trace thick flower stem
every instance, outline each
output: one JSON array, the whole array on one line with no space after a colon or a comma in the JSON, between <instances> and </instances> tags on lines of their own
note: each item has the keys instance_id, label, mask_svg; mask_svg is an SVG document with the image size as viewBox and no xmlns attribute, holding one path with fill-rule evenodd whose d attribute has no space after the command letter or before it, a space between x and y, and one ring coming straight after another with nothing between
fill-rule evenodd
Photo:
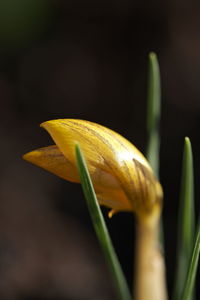
<instances>
[{"instance_id":1,"label":"thick flower stem","mask_svg":"<svg viewBox=\"0 0 200 300\"><path fill-rule=\"evenodd\" d=\"M137 300L167 300L166 284L165 279L165 268L164 259L161 253L161 249L159 248L158 235L158 222L151 224L147 223L147 224L137 220L136 233L136 238L135 261L135 270L134 299Z\"/></svg>"}]
</instances>

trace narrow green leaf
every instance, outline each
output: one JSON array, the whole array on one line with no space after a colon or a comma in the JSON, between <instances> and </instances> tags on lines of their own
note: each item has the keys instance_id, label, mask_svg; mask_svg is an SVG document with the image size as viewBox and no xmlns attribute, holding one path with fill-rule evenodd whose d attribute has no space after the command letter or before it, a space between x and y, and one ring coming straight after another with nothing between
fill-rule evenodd
<instances>
[{"instance_id":1,"label":"narrow green leaf","mask_svg":"<svg viewBox=\"0 0 200 300\"><path fill-rule=\"evenodd\" d=\"M185 282L189 264L194 238L195 219L194 206L194 193L193 170L193 161L191 144L189 138L186 137L185 139L183 155L182 176L181 182L180 201L179 209L178 230L177 260L177 267L175 279L175 283L173 299L176 300L182 299L181 297ZM192 293L187 300L192 299Z\"/></svg>"},{"instance_id":2,"label":"narrow green leaf","mask_svg":"<svg viewBox=\"0 0 200 300\"><path fill-rule=\"evenodd\" d=\"M147 136L148 140L147 147L146 156L158 179L159 177L159 159L160 153L159 155L160 149L160 132L159 128L160 124L161 108L161 85L159 65L156 54L152 51L149 55L149 66L148 83L147 106ZM164 252L164 237L162 219L160 221L160 228L159 239L161 244Z\"/></svg>"},{"instance_id":3,"label":"narrow green leaf","mask_svg":"<svg viewBox=\"0 0 200 300\"><path fill-rule=\"evenodd\" d=\"M103 216L101 212L91 180L87 167L86 163L80 148L77 144L75 150L76 152L77 164L82 186L83 190L87 203L94 228L100 244L105 256L111 272L114 281L118 296L120 300L131 300L132 298L129 291L127 283L122 270L116 254L109 235Z\"/></svg>"},{"instance_id":4,"label":"narrow green leaf","mask_svg":"<svg viewBox=\"0 0 200 300\"><path fill-rule=\"evenodd\" d=\"M161 111L160 113L161 107L161 98L160 75L159 66L156 54L152 52L149 55L149 67L148 84L147 107L147 128L148 140L147 151L146 156L156 175L159 177L159 158L160 144L159 127L160 119Z\"/></svg>"},{"instance_id":5,"label":"narrow green leaf","mask_svg":"<svg viewBox=\"0 0 200 300\"><path fill-rule=\"evenodd\" d=\"M187 275L186 279L184 283L184 289L182 295L181 300L187 300L191 299L191 295L193 294L194 285L197 272L198 263L199 259L200 247L200 217L199 220L197 228L193 250Z\"/></svg>"}]
</instances>

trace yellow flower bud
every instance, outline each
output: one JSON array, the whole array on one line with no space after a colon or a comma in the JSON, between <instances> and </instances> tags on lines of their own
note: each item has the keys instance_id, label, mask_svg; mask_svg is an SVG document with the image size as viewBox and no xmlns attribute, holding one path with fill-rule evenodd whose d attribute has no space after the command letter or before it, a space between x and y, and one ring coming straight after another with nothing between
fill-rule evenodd
<instances>
[{"instance_id":1,"label":"yellow flower bud","mask_svg":"<svg viewBox=\"0 0 200 300\"><path fill-rule=\"evenodd\" d=\"M67 180L74 182L80 182L76 166L75 143L79 144L86 160L87 164L97 197L100 203L112 209L112 211L134 211L138 217L144 219L154 215L160 215L162 198L162 190L161 186L155 177L150 166L145 158L136 147L123 137L117 133L101 125L87 121L72 119L59 119L45 122L40 125L45 128L50 134L56 145L43 148L30 152L24 155L24 159L33 163Z\"/></svg>"}]
</instances>

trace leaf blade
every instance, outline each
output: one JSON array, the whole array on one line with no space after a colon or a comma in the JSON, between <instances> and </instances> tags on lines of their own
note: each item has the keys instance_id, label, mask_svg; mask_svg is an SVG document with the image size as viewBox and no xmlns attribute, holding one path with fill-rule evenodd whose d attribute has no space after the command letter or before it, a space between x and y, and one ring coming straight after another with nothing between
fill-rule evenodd
<instances>
[{"instance_id":1,"label":"leaf blade","mask_svg":"<svg viewBox=\"0 0 200 300\"><path fill-rule=\"evenodd\" d=\"M200 251L200 217L199 219L195 240L193 250L191 257L190 264L188 270L187 276L184 285L184 289L182 295L181 300L188 300L190 299L192 294L193 294L194 285L195 281L195 276L196 278L198 264Z\"/></svg>"},{"instance_id":2,"label":"leaf blade","mask_svg":"<svg viewBox=\"0 0 200 300\"><path fill-rule=\"evenodd\" d=\"M147 145L146 156L157 178L159 178L160 159L160 129L161 107L161 85L160 72L159 65L156 53L150 51L149 56L149 66L148 81L147 104L147 138L148 140ZM164 241L163 222L161 217L160 223L159 236L159 240L161 245L164 253Z\"/></svg>"},{"instance_id":3,"label":"leaf blade","mask_svg":"<svg viewBox=\"0 0 200 300\"><path fill-rule=\"evenodd\" d=\"M159 162L160 140L159 127L161 112L161 93L160 72L157 57L155 53L151 52L149 55L149 66L148 83L147 106L147 129L148 141L146 154L147 158L155 173L159 178Z\"/></svg>"},{"instance_id":4,"label":"leaf blade","mask_svg":"<svg viewBox=\"0 0 200 300\"><path fill-rule=\"evenodd\" d=\"M193 162L192 149L190 141L186 136L184 144L183 158L182 167L182 176L181 183L179 211L178 224L178 233L177 256L177 267L175 279L175 283L173 299L182 299L181 295L184 288L184 283L186 279L189 262L191 254L194 237L194 229L195 225L194 222L195 218L194 205L194 189L193 166ZM192 299L192 295L188 298L188 299Z\"/></svg>"},{"instance_id":5,"label":"leaf blade","mask_svg":"<svg viewBox=\"0 0 200 300\"><path fill-rule=\"evenodd\" d=\"M77 144L75 148L77 163L78 171L80 176L82 188L85 196L92 221L93 225L101 247L103 251L111 272L115 285L120 300L131 300L132 298L129 291L127 283L122 270L110 238L103 216L100 209L92 183L86 163L83 155L79 146Z\"/></svg>"}]
</instances>

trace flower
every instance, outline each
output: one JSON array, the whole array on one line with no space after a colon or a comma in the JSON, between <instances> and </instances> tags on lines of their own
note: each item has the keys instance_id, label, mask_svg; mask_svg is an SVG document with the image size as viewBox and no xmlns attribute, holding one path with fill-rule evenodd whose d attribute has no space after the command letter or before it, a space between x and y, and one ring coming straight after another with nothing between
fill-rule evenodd
<instances>
[{"instance_id":1,"label":"flower","mask_svg":"<svg viewBox=\"0 0 200 300\"><path fill-rule=\"evenodd\" d=\"M122 136L115 132L101 125L87 121L75 119L59 119L45 122L40 125L49 132L56 145L51 146L38 149L28 153L23 156L24 159L51 172L64 179L73 182L80 182L76 164L75 145L78 143L84 155L99 203L112 209L112 212L121 211L134 211L138 217L144 219L153 215L160 215L162 204L162 187L155 177L149 164L145 158L137 148Z\"/></svg>"}]
</instances>

